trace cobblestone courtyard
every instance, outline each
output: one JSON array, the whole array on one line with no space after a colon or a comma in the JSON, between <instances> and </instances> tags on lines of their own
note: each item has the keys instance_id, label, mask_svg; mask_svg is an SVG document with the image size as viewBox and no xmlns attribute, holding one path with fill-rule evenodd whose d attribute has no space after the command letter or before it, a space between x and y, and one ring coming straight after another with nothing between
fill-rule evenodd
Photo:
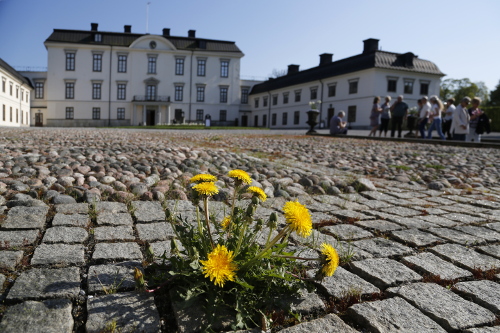
<instances>
[{"instance_id":1,"label":"cobblestone courtyard","mask_svg":"<svg viewBox=\"0 0 500 333\"><path fill-rule=\"evenodd\" d=\"M309 332L460 332L491 333L500 331L500 155L497 149L452 147L407 143L306 136L267 131L165 131L31 128L27 129L2 129L0 140L0 261L1 311L0 332L108 332L162 332L197 332L202 317L195 309L179 310L174 307L166 313L153 295L134 292L133 270L145 261L145 241L151 243L156 254L169 256L173 231L166 217L175 212L189 218L195 217L195 207L187 200L186 181L195 174L206 172L218 176L220 192L211 204L221 212L230 208L225 202L234 189L226 173L235 168L246 170L269 197L256 214L264 219L276 211L284 223L281 209L286 201L297 200L308 207L316 224L314 237L353 250L355 254L350 263L338 268L334 276L325 279L314 293L305 293L291 302L293 311L302 315L303 323L273 330L288 333ZM294 238L290 240L296 249L310 251L302 239ZM116 289L116 293L104 294L109 289Z\"/></svg>"}]
</instances>

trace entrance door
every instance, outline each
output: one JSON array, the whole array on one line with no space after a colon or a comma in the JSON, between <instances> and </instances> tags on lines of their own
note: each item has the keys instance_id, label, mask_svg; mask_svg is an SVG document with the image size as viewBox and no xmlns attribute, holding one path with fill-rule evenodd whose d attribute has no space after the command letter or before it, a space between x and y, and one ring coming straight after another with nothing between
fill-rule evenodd
<instances>
[{"instance_id":1,"label":"entrance door","mask_svg":"<svg viewBox=\"0 0 500 333\"><path fill-rule=\"evenodd\" d=\"M42 127L43 125L43 113L35 113L35 126Z\"/></svg>"},{"instance_id":2,"label":"entrance door","mask_svg":"<svg viewBox=\"0 0 500 333\"><path fill-rule=\"evenodd\" d=\"M327 127L329 127L329 124L331 119L334 115L335 109L333 108L328 108L328 114L327 123Z\"/></svg>"},{"instance_id":3,"label":"entrance door","mask_svg":"<svg viewBox=\"0 0 500 333\"><path fill-rule=\"evenodd\" d=\"M154 126L155 124L155 110L147 110L146 119L146 125L149 126Z\"/></svg>"},{"instance_id":4,"label":"entrance door","mask_svg":"<svg viewBox=\"0 0 500 333\"><path fill-rule=\"evenodd\" d=\"M247 127L248 125L248 117L247 115L243 115L241 121L241 126L243 127Z\"/></svg>"}]
</instances>

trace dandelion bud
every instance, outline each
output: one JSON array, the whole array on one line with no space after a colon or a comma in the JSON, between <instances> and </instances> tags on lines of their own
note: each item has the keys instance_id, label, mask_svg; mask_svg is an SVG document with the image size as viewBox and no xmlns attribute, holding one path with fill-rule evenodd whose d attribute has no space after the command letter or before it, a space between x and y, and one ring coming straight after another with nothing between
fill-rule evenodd
<instances>
[{"instance_id":1,"label":"dandelion bud","mask_svg":"<svg viewBox=\"0 0 500 333\"><path fill-rule=\"evenodd\" d=\"M149 262L153 262L154 260L154 251L150 243L148 242L146 242L145 247L146 260Z\"/></svg>"},{"instance_id":2,"label":"dandelion bud","mask_svg":"<svg viewBox=\"0 0 500 333\"><path fill-rule=\"evenodd\" d=\"M259 198L257 196L253 196L252 199L252 204L257 206L260 202Z\"/></svg>"},{"instance_id":3,"label":"dandelion bud","mask_svg":"<svg viewBox=\"0 0 500 333\"><path fill-rule=\"evenodd\" d=\"M136 288L137 289L141 290L145 288L146 285L142 271L139 268L135 267L134 270L134 277Z\"/></svg>"},{"instance_id":4,"label":"dandelion bud","mask_svg":"<svg viewBox=\"0 0 500 333\"><path fill-rule=\"evenodd\" d=\"M256 209L256 205L250 204L247 208L246 212L246 216L248 217L252 217L255 213Z\"/></svg>"},{"instance_id":5,"label":"dandelion bud","mask_svg":"<svg viewBox=\"0 0 500 333\"><path fill-rule=\"evenodd\" d=\"M257 219L254 230L257 232L261 230L262 230L263 225L264 221L260 218L258 219Z\"/></svg>"},{"instance_id":6,"label":"dandelion bud","mask_svg":"<svg viewBox=\"0 0 500 333\"><path fill-rule=\"evenodd\" d=\"M277 227L277 223L278 219L277 214L278 213L274 212L270 214L268 224L267 226L272 229L275 229Z\"/></svg>"}]
</instances>

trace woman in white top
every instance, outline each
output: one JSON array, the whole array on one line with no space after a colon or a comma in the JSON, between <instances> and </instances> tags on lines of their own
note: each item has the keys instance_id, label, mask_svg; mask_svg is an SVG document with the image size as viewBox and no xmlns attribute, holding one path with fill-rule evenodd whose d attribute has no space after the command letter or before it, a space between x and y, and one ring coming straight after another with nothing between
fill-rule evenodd
<instances>
[{"instance_id":1,"label":"woman in white top","mask_svg":"<svg viewBox=\"0 0 500 333\"><path fill-rule=\"evenodd\" d=\"M431 110L429 120L429 121L433 121L428 131L427 139L431 139L433 130L436 129L438 133L438 134L442 140L446 140L446 138L442 131L442 122L441 113L444 107L442 102L441 102L437 96L432 96L430 99L431 105L432 103Z\"/></svg>"}]
</instances>

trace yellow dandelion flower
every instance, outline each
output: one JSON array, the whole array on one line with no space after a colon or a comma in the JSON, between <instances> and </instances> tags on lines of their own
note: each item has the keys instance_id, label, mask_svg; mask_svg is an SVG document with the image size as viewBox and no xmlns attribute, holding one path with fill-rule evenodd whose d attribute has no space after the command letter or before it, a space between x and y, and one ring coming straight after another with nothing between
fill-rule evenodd
<instances>
[{"instance_id":1,"label":"yellow dandelion flower","mask_svg":"<svg viewBox=\"0 0 500 333\"><path fill-rule=\"evenodd\" d=\"M193 189L200 195L211 196L218 193L219 191L214 182L203 182L193 186Z\"/></svg>"},{"instance_id":2,"label":"yellow dandelion flower","mask_svg":"<svg viewBox=\"0 0 500 333\"><path fill-rule=\"evenodd\" d=\"M290 226L292 231L294 231L299 235L305 238L311 234L312 226L312 221L311 216L307 208L303 205L296 201L290 201L285 203L283 210L285 214L286 221Z\"/></svg>"},{"instance_id":3,"label":"yellow dandelion flower","mask_svg":"<svg viewBox=\"0 0 500 333\"><path fill-rule=\"evenodd\" d=\"M190 183L194 183L211 182L216 182L217 180L218 179L214 176L209 174L200 174L193 176L190 180L189 179Z\"/></svg>"},{"instance_id":4,"label":"yellow dandelion flower","mask_svg":"<svg viewBox=\"0 0 500 333\"><path fill-rule=\"evenodd\" d=\"M203 266L203 272L205 276L210 278L210 281L214 281L214 284L223 287L226 281L234 281L236 275L237 265L233 261L234 252L229 250L224 246L219 244L212 252L208 254L208 260L200 260L200 262Z\"/></svg>"},{"instance_id":5,"label":"yellow dandelion flower","mask_svg":"<svg viewBox=\"0 0 500 333\"><path fill-rule=\"evenodd\" d=\"M242 183L247 184L251 184L252 182L252 180L248 173L244 171L239 169L234 169L236 170L231 170L228 174L229 177L234 178L237 180L240 180Z\"/></svg>"},{"instance_id":6,"label":"yellow dandelion flower","mask_svg":"<svg viewBox=\"0 0 500 333\"><path fill-rule=\"evenodd\" d=\"M221 222L221 225L224 230L226 230L229 225L231 221L231 217L229 216L225 216Z\"/></svg>"},{"instance_id":7,"label":"yellow dandelion flower","mask_svg":"<svg viewBox=\"0 0 500 333\"><path fill-rule=\"evenodd\" d=\"M332 276L336 270L339 264L339 256L335 248L334 249L331 245L324 243L321 245L322 251L321 249L323 267L322 268L322 272L323 272L325 276Z\"/></svg>"},{"instance_id":8,"label":"yellow dandelion flower","mask_svg":"<svg viewBox=\"0 0 500 333\"><path fill-rule=\"evenodd\" d=\"M260 188L255 186L250 186L247 190L247 192L253 193L256 196L263 202L266 201L267 197L267 196L264 191Z\"/></svg>"}]
</instances>

